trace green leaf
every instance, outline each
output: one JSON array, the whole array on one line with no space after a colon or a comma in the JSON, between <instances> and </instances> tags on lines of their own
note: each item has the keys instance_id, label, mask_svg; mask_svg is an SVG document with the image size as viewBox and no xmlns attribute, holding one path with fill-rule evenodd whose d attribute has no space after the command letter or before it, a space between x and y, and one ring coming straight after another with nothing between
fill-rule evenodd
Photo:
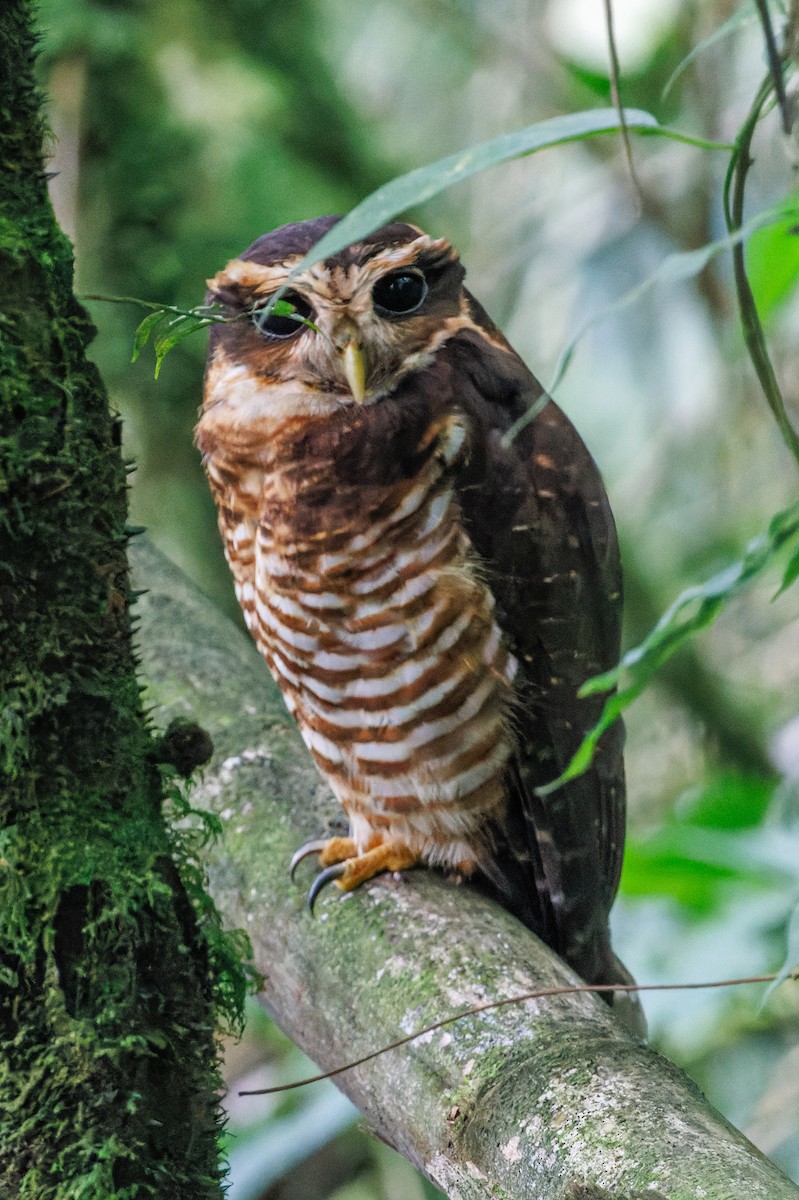
<instances>
[{"instance_id":1,"label":"green leaf","mask_svg":"<svg viewBox=\"0 0 799 1200\"><path fill-rule=\"evenodd\" d=\"M315 323L308 318L301 315L293 304L283 299L274 299L261 306L250 310L250 314L258 326L272 314L292 318L298 323L311 329L321 335L321 331Z\"/></svg>"},{"instance_id":2,"label":"green leaf","mask_svg":"<svg viewBox=\"0 0 799 1200\"><path fill-rule=\"evenodd\" d=\"M761 319L766 320L790 297L799 281L799 230L797 226L797 211L785 216L783 220L757 232L751 239L748 246L746 266L750 284Z\"/></svg>"},{"instance_id":3,"label":"green leaf","mask_svg":"<svg viewBox=\"0 0 799 1200\"><path fill-rule=\"evenodd\" d=\"M739 244L734 247L732 255L734 280L744 342L765 398L786 446L799 465L799 434L788 411L772 361L748 276L743 246ZM742 229L747 175L754 161L751 151L753 138L759 122L780 101L785 119L786 104L779 69L773 74L771 61L770 70L760 85L744 121L738 132L726 172L723 190L723 206L726 226L730 234ZM771 60L773 47L767 11L761 6L766 0L760 0L759 7Z\"/></svg>"},{"instance_id":4,"label":"green leaf","mask_svg":"<svg viewBox=\"0 0 799 1200\"><path fill-rule=\"evenodd\" d=\"M744 6L718 27L707 37L699 42L681 61L672 73L665 85L662 92L662 99L666 99L674 84L692 62L706 50L720 40L730 35L740 28L755 22L757 17L754 5L750 3Z\"/></svg>"},{"instance_id":5,"label":"green leaf","mask_svg":"<svg viewBox=\"0 0 799 1200\"><path fill-rule=\"evenodd\" d=\"M136 329L131 362L135 362L157 327L171 316L168 332L155 337L156 364L154 377L158 377L162 361L177 342L199 329L227 320L218 304L200 305L190 309L183 309L172 305L158 304L135 297L88 294L83 294L80 299L119 304L132 304L152 310ZM292 306L288 305L289 309L293 312Z\"/></svg>"},{"instance_id":6,"label":"green leaf","mask_svg":"<svg viewBox=\"0 0 799 1200\"><path fill-rule=\"evenodd\" d=\"M149 340L151 335L156 328L166 316L165 310L160 309L150 313L141 321L135 332L131 362L135 362L138 358L142 350Z\"/></svg>"},{"instance_id":7,"label":"green leaf","mask_svg":"<svg viewBox=\"0 0 799 1200\"><path fill-rule=\"evenodd\" d=\"M773 779L723 770L719 770L699 784L691 788L678 799L676 810L682 824L730 831L756 828L762 823L773 800L776 785Z\"/></svg>"},{"instance_id":8,"label":"green leaf","mask_svg":"<svg viewBox=\"0 0 799 1200\"><path fill-rule=\"evenodd\" d=\"M623 893L629 898L671 897L696 914L708 915L718 908L721 895L729 894L732 884L741 883L757 887L762 881L753 875L743 880L732 868L706 863L691 856L689 847L685 855L675 850L673 845L655 841L637 842L630 840L626 843L623 882Z\"/></svg>"},{"instance_id":9,"label":"green leaf","mask_svg":"<svg viewBox=\"0 0 799 1200\"><path fill-rule=\"evenodd\" d=\"M749 583L772 565L777 555L791 542L799 539L799 503L775 515L765 533L750 543L742 559L732 563L703 584L692 586L681 593L642 642L624 655L616 667L587 681L581 690L583 696L601 694L618 686L618 691L608 697L598 723L586 736L565 770L557 779L539 790L539 794L546 795L588 770L600 737L643 691L661 665L677 651L688 638L710 625L722 609ZM799 551L799 545L792 556L789 572Z\"/></svg>"},{"instance_id":10,"label":"green leaf","mask_svg":"<svg viewBox=\"0 0 799 1200\"><path fill-rule=\"evenodd\" d=\"M490 167L522 157L550 147L603 133L614 132L620 128L619 112L613 108L586 111L553 118L475 145L394 179L374 192L355 207L322 238L303 259L291 275L296 276L316 262L329 257L414 206L420 204L452 186ZM665 132L651 114L637 110L625 110L624 117L628 130L644 132Z\"/></svg>"},{"instance_id":11,"label":"green leaf","mask_svg":"<svg viewBox=\"0 0 799 1200\"><path fill-rule=\"evenodd\" d=\"M780 898L799 881L799 864L797 858L797 827L766 824L733 825L697 823L694 815L677 812L667 815L662 826L649 835L629 838L625 847L625 893L648 895L654 878L660 880L652 890L686 899L686 892L704 877L704 883L688 902L693 906L714 902L709 894L715 883L739 884L749 888L773 890ZM774 793L774 785L760 780L759 787L761 791L768 787ZM720 810L718 818L725 819Z\"/></svg>"},{"instance_id":12,"label":"green leaf","mask_svg":"<svg viewBox=\"0 0 799 1200\"><path fill-rule=\"evenodd\" d=\"M781 227L786 222L796 222L799 217L799 206L793 202L788 205L783 204L763 211L753 217L745 226L731 234L691 251L673 253L664 258L651 274L617 299L599 310L584 322L562 351L552 380L547 389L550 394L559 386L573 358L577 346L588 331L604 319L639 301L648 290L658 284L679 282L698 276L717 255L731 249L767 226ZM529 418L526 413L504 437L509 440Z\"/></svg>"},{"instance_id":13,"label":"green leaf","mask_svg":"<svg viewBox=\"0 0 799 1200\"><path fill-rule=\"evenodd\" d=\"M166 332L157 336L154 343L156 362L154 374L156 379L159 377L161 366L168 353L181 341L201 328L205 328L209 323L207 319L190 314L186 314L176 318L171 322Z\"/></svg>"},{"instance_id":14,"label":"green leaf","mask_svg":"<svg viewBox=\"0 0 799 1200\"><path fill-rule=\"evenodd\" d=\"M799 577L799 548L791 557L786 567L781 585L777 593L777 597L787 590Z\"/></svg>"}]
</instances>

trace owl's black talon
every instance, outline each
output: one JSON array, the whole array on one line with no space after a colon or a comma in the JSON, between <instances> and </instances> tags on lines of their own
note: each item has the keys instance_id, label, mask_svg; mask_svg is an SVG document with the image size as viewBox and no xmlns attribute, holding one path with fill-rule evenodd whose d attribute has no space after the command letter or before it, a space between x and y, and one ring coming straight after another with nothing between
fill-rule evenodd
<instances>
[{"instance_id":1,"label":"owl's black talon","mask_svg":"<svg viewBox=\"0 0 799 1200\"><path fill-rule=\"evenodd\" d=\"M290 879L293 880L298 865L307 857L313 854L321 852L325 847L327 843L325 839L310 839L301 845L292 857L289 866L289 871Z\"/></svg>"},{"instance_id":2,"label":"owl's black talon","mask_svg":"<svg viewBox=\"0 0 799 1200\"><path fill-rule=\"evenodd\" d=\"M315 879L308 893L307 900L309 911L313 914L314 906L315 902L323 888L330 882L340 877L344 874L346 867L346 863L342 862L328 867L320 872Z\"/></svg>"}]
</instances>

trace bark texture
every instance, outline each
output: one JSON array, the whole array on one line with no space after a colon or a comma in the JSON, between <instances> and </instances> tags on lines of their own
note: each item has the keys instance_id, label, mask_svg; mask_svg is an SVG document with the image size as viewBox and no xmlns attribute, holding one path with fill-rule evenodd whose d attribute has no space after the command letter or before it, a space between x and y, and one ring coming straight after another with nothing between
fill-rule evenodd
<instances>
[{"instance_id":1,"label":"bark texture","mask_svg":"<svg viewBox=\"0 0 799 1200\"><path fill-rule=\"evenodd\" d=\"M265 982L263 1000L279 1024L326 1070L464 1007L573 979L568 970L511 916L470 890L423 871L376 880L345 899L332 888L321 896L313 919L303 903L312 867L301 867L295 884L288 879L287 862L301 840L325 831L336 813L252 644L151 547L137 541L133 557L138 584L149 589L140 601L143 663L151 697L164 721L178 716L198 720L210 733L217 749L195 798L221 816L225 835L211 852L212 892L230 924L247 926ZM627 1033L600 1000L584 994L544 999L468 1018L339 1077L338 1084L361 1109L375 1131L428 1174L448 1195L465 1200L489 1195L516 1200L797 1200L799 1190L711 1108L685 1074Z\"/></svg>"},{"instance_id":2,"label":"bark texture","mask_svg":"<svg viewBox=\"0 0 799 1200\"><path fill-rule=\"evenodd\" d=\"M48 1200L142 1200L169 1195L177 1200L220 1197L215 1022L220 997L213 942L214 919L180 837L172 835L161 814L165 774L141 707L129 621L125 471L119 448L119 427L86 349L94 329L72 294L72 248L56 225L47 193L42 150L41 100L34 83L35 44L28 3L6 0L0 6L0 1195ZM187 868L181 880L174 856Z\"/></svg>"}]
</instances>

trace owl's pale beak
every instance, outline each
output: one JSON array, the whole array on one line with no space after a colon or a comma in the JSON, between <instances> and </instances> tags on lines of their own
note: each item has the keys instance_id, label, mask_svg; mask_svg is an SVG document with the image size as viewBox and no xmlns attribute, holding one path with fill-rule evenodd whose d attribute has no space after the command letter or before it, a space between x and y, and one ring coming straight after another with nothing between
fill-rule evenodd
<instances>
[{"instance_id":1,"label":"owl's pale beak","mask_svg":"<svg viewBox=\"0 0 799 1200\"><path fill-rule=\"evenodd\" d=\"M346 343L341 351L343 370L354 399L359 404L363 403L366 396L366 376L367 372L365 356L361 347L356 341L351 339Z\"/></svg>"}]
</instances>

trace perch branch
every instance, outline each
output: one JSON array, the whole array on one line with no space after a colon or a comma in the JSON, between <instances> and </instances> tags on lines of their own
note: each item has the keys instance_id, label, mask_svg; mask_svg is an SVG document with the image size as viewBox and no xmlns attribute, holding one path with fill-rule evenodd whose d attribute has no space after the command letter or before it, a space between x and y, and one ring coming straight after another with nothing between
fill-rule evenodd
<instances>
[{"instance_id":1,"label":"perch branch","mask_svg":"<svg viewBox=\"0 0 799 1200\"><path fill-rule=\"evenodd\" d=\"M251 643L151 547L141 540L132 553L137 585L149 589L140 604L142 664L159 722L182 716L195 719L211 733L217 750L194 799L220 814L226 833L209 854L212 892L230 924L247 928L264 981L263 1002L278 1023L325 1070L458 1010L525 991L573 982L573 974L513 918L472 891L420 870L399 879L381 877L345 899L329 889L311 919L304 902L305 877L292 884L286 866L299 841L322 830L335 811ZM343 1074L337 1081L376 1132L424 1171L449 1196L470 1200L490 1196L519 1200L664 1200L798 1200L799 1190L713 1110L681 1071L633 1038L592 993L555 995L477 1014Z\"/></svg>"}]
</instances>

